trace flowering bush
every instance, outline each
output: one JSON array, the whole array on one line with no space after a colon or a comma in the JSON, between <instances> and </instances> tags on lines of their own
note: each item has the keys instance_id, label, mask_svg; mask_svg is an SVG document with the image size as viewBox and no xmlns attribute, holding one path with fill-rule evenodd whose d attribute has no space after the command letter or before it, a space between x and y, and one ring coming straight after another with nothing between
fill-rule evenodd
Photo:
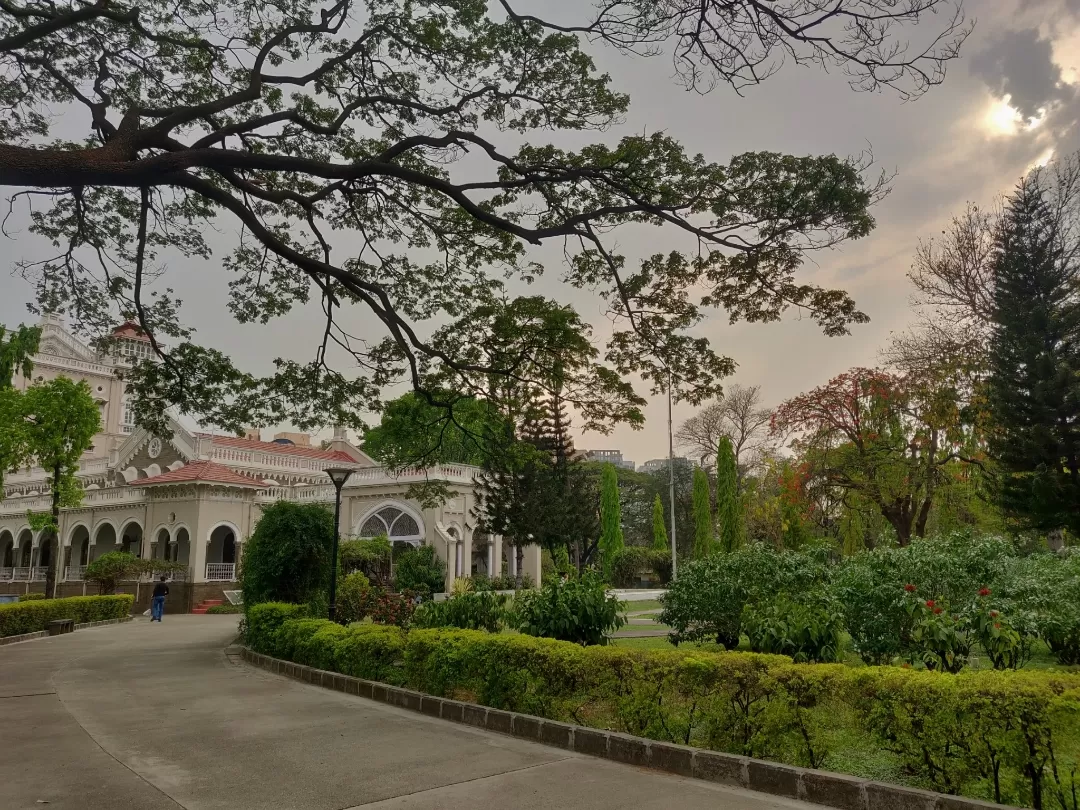
<instances>
[{"instance_id":1,"label":"flowering bush","mask_svg":"<svg viewBox=\"0 0 1080 810\"><path fill-rule=\"evenodd\" d=\"M912 619L912 628L910 638L910 653L919 657L928 669L954 673L959 672L967 663L974 640L970 619L950 610L945 603L931 599L925 601L909 593L904 605Z\"/></svg>"},{"instance_id":2,"label":"flowering bush","mask_svg":"<svg viewBox=\"0 0 1080 810\"><path fill-rule=\"evenodd\" d=\"M363 616L370 617L375 624L390 625L404 628L408 627L419 600L415 594L411 592L399 593L376 587L369 587L363 594L360 603Z\"/></svg>"}]
</instances>

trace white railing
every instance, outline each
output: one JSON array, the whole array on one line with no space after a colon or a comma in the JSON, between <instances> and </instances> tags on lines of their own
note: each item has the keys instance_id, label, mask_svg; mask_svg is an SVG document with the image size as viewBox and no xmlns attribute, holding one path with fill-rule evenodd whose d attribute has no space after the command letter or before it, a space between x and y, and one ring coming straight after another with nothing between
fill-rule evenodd
<instances>
[{"instance_id":1,"label":"white railing","mask_svg":"<svg viewBox=\"0 0 1080 810\"><path fill-rule=\"evenodd\" d=\"M206 568L206 581L234 581L235 564L229 563L207 563Z\"/></svg>"},{"instance_id":2,"label":"white railing","mask_svg":"<svg viewBox=\"0 0 1080 810\"><path fill-rule=\"evenodd\" d=\"M34 582L43 582L47 580L48 571L51 566L35 566L32 570L29 581Z\"/></svg>"},{"instance_id":3,"label":"white railing","mask_svg":"<svg viewBox=\"0 0 1080 810\"><path fill-rule=\"evenodd\" d=\"M5 479L5 484L12 484L39 480L46 485L49 473L40 466L35 466L30 468L7 475ZM84 476L105 473L108 469L108 458L103 456L80 461L77 475Z\"/></svg>"},{"instance_id":4,"label":"white railing","mask_svg":"<svg viewBox=\"0 0 1080 810\"><path fill-rule=\"evenodd\" d=\"M79 581L83 580L86 568L86 566L79 565L77 566L69 566L65 567L64 576L64 581Z\"/></svg>"},{"instance_id":5,"label":"white railing","mask_svg":"<svg viewBox=\"0 0 1080 810\"><path fill-rule=\"evenodd\" d=\"M428 480L452 483L471 484L479 472L478 468L466 465L439 465L430 468L410 470L393 471L385 467L369 467L357 468L347 481L345 488L392 484L401 482L412 483ZM274 487L259 491L256 499L262 503L270 502L282 499L298 502L333 502L335 495L335 488L329 484L320 484L289 487Z\"/></svg>"},{"instance_id":6,"label":"white railing","mask_svg":"<svg viewBox=\"0 0 1080 810\"><path fill-rule=\"evenodd\" d=\"M99 504L110 504L137 503L142 502L144 496L142 488L134 487L112 487L104 489L88 491L83 495L81 507L92 507ZM51 495L40 495L32 498L11 498L0 501L0 514L24 513L28 511L47 511L51 509Z\"/></svg>"},{"instance_id":7,"label":"white railing","mask_svg":"<svg viewBox=\"0 0 1080 810\"><path fill-rule=\"evenodd\" d=\"M0 582L12 581L14 572L14 567L0 567Z\"/></svg>"},{"instance_id":8,"label":"white railing","mask_svg":"<svg viewBox=\"0 0 1080 810\"><path fill-rule=\"evenodd\" d=\"M35 364L45 365L80 370L103 376L115 374L115 367L103 364L43 353L35 356Z\"/></svg>"},{"instance_id":9,"label":"white railing","mask_svg":"<svg viewBox=\"0 0 1080 810\"><path fill-rule=\"evenodd\" d=\"M32 568L27 566L20 566L12 569L12 577L13 581L28 581L32 572Z\"/></svg>"}]
</instances>

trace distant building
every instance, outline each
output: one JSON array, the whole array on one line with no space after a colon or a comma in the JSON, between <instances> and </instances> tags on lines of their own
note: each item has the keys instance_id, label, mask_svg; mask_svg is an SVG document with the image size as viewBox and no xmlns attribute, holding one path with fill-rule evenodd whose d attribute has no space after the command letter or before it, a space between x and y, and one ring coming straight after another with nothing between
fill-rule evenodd
<instances>
[{"instance_id":1,"label":"distant building","mask_svg":"<svg viewBox=\"0 0 1080 810\"><path fill-rule=\"evenodd\" d=\"M635 470L635 462L628 460L624 460L621 450L588 450L584 452L584 458L588 460L613 464L618 467L632 471Z\"/></svg>"},{"instance_id":2,"label":"distant building","mask_svg":"<svg viewBox=\"0 0 1080 810\"><path fill-rule=\"evenodd\" d=\"M649 473L667 470L668 466L668 458L650 460L641 465L639 471ZM697 461L688 459L684 457L675 457L675 464L684 464L696 467L701 466Z\"/></svg>"}]
</instances>

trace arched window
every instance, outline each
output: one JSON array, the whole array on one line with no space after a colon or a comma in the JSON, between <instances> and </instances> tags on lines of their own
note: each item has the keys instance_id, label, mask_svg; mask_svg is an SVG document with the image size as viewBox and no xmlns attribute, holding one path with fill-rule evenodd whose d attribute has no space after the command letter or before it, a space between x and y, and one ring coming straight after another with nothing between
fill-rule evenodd
<instances>
[{"instance_id":1,"label":"arched window","mask_svg":"<svg viewBox=\"0 0 1080 810\"><path fill-rule=\"evenodd\" d=\"M360 536L366 538L386 535L392 540L422 540L422 533L416 520L412 516L400 509L392 506L386 506L370 516L364 522L360 530Z\"/></svg>"}]
</instances>

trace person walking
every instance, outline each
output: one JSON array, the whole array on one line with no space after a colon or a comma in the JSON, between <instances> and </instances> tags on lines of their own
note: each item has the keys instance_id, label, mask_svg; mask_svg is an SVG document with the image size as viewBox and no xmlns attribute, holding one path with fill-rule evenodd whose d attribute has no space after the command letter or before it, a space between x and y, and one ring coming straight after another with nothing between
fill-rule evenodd
<instances>
[{"instance_id":1,"label":"person walking","mask_svg":"<svg viewBox=\"0 0 1080 810\"><path fill-rule=\"evenodd\" d=\"M155 585L153 593L151 608L151 621L156 621L161 622L166 598L169 593L169 589L166 583L167 576L163 574Z\"/></svg>"}]
</instances>

